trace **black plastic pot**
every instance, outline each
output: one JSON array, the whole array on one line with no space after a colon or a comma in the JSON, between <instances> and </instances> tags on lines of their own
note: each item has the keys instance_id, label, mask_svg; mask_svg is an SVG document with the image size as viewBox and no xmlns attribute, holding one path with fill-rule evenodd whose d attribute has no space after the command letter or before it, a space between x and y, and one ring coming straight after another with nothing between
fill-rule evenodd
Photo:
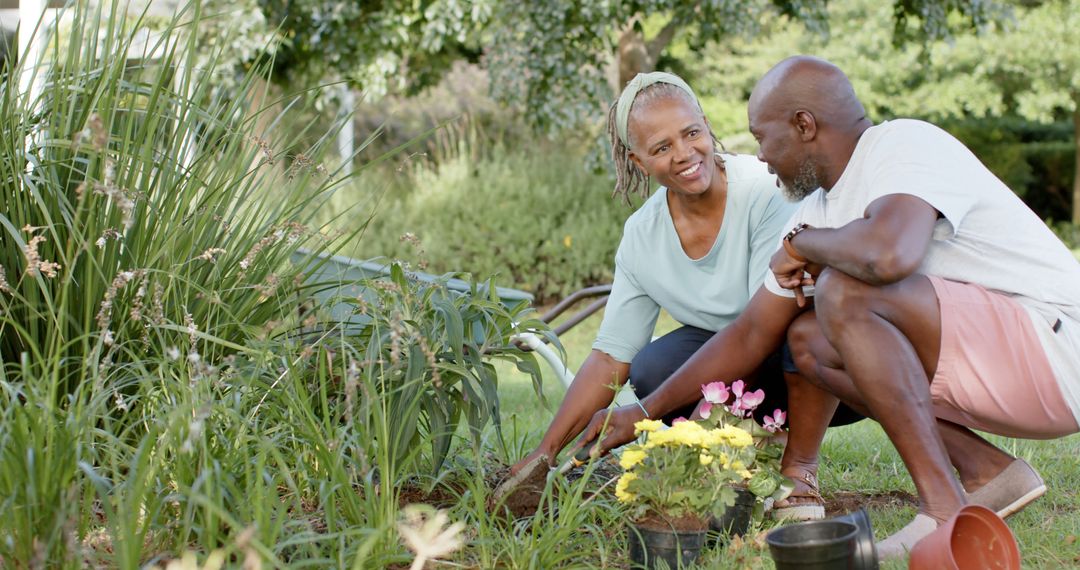
<instances>
[{"instance_id":1,"label":"black plastic pot","mask_svg":"<svg viewBox=\"0 0 1080 570\"><path fill-rule=\"evenodd\" d=\"M752 518L752 514L756 499L752 493L747 489L735 486L736 496L735 503L726 509L722 517L710 519L710 529L723 537L743 536L748 532Z\"/></svg>"},{"instance_id":2,"label":"black plastic pot","mask_svg":"<svg viewBox=\"0 0 1080 570\"><path fill-rule=\"evenodd\" d=\"M858 529L854 524L833 519L827 519L788 525L774 530L767 535L766 539L777 570L848 570L854 566L855 540Z\"/></svg>"},{"instance_id":3,"label":"black plastic pot","mask_svg":"<svg viewBox=\"0 0 1080 570\"><path fill-rule=\"evenodd\" d=\"M662 560L673 570L691 565L697 558L705 542L706 531L688 531L660 530L631 524L628 530L631 568L652 570L658 567L658 561Z\"/></svg>"},{"instance_id":4,"label":"black plastic pot","mask_svg":"<svg viewBox=\"0 0 1080 570\"><path fill-rule=\"evenodd\" d=\"M856 511L830 519L832 520L850 523L856 526L854 561L853 570L879 570L878 561L872 527L869 517L864 509L860 508Z\"/></svg>"}]
</instances>

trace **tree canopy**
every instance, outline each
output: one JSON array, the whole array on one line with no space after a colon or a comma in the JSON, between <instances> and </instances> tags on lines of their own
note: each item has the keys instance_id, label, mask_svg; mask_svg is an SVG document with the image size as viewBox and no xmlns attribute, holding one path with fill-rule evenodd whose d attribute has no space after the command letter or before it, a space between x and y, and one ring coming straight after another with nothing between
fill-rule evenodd
<instances>
[{"instance_id":1,"label":"tree canopy","mask_svg":"<svg viewBox=\"0 0 1080 570\"><path fill-rule=\"evenodd\" d=\"M1003 167L1022 158L1006 145L1008 135L993 132L1000 126L1023 124L1021 130L1034 135L1037 130L1042 152L1053 152L1055 163L1063 163L1067 153L1048 147L1070 145L1059 134L1064 121L1070 122L1074 142L1080 135L1080 96L1080 40L1073 31L1080 25L1080 0L1047 0L1015 4L1011 17L989 21L981 35L959 35L948 41L894 49L890 40L890 7L874 0L838 0L830 3L830 30L836 41L827 41L818 34L806 33L789 23L778 26L768 41L731 41L710 47L712 58L697 61L678 52L686 47L674 47L680 60L690 62L687 71L699 92L707 94L706 110L729 142L741 140L729 134L745 131L745 100L762 69L791 53L814 53L835 62L848 74L873 121L903 116L953 122L979 122L982 137L999 137L997 145L988 140L981 157ZM1080 221L1080 178L1066 164L1054 164L1064 177L1072 176L1071 188L1043 187L1055 211L1068 210L1070 202L1073 221ZM1025 166L1013 164L1011 185L1022 195ZM1053 133L1053 141L1041 137Z\"/></svg>"},{"instance_id":2,"label":"tree canopy","mask_svg":"<svg viewBox=\"0 0 1080 570\"><path fill-rule=\"evenodd\" d=\"M270 26L280 23L282 41L274 56L282 78L310 83L343 78L369 94L415 90L438 79L452 61L462 58L483 62L491 74L493 94L502 101L523 106L532 124L547 130L560 130L597 116L620 82L611 71L613 58L631 53L635 47L646 49L637 67L647 71L674 36L680 35L698 49L726 38L756 36L776 21L796 21L820 36L829 34L825 3L812 0L604 0L590 1L537 0L526 5L490 0L387 0L379 2L342 2L335 0L258 0ZM896 42L927 42L952 36L956 31L983 27L998 14L998 5L990 0L893 0L890 14ZM653 38L642 36L641 19L658 16L665 24Z\"/></svg>"}]
</instances>

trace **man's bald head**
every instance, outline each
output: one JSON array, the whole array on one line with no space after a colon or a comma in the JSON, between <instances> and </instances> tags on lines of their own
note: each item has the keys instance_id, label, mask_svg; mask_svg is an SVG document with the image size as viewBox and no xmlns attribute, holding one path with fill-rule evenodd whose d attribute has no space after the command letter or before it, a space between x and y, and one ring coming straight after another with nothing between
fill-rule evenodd
<instances>
[{"instance_id":1,"label":"man's bald head","mask_svg":"<svg viewBox=\"0 0 1080 570\"><path fill-rule=\"evenodd\" d=\"M822 59L805 56L797 56L783 60L763 76L752 92L748 107L749 127L759 144L758 158L769 165L776 174L786 195L798 201L820 187L829 190L842 173L861 135L870 124L849 80L838 67Z\"/></svg>"},{"instance_id":2,"label":"man's bald head","mask_svg":"<svg viewBox=\"0 0 1080 570\"><path fill-rule=\"evenodd\" d=\"M749 101L750 115L758 113L764 116L773 116L778 113L784 116L803 110L810 112L816 119L819 127L838 129L842 131L853 128L865 118L866 113L846 75L835 65L822 59L809 56L794 56L783 60L766 73L755 86Z\"/></svg>"}]
</instances>

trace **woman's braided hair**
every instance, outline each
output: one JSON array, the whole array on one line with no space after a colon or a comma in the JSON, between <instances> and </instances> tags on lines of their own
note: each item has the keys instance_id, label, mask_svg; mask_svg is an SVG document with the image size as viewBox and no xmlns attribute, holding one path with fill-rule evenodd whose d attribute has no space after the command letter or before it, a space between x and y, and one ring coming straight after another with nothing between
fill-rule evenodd
<instances>
[{"instance_id":1,"label":"woman's braided hair","mask_svg":"<svg viewBox=\"0 0 1080 570\"><path fill-rule=\"evenodd\" d=\"M617 99L610 107L608 115L608 133L612 148L612 159L615 167L616 181L611 197L621 196L625 204L631 205L630 197L635 194L647 199L651 192L649 175L629 158L630 148L619 138L616 122L616 110L618 103ZM632 118L635 111L644 109L656 101L671 97L677 97L691 104L701 112L700 104L682 89L669 83L658 82L643 88L634 99L631 108L630 117ZM709 126L709 132L714 142L721 150L725 150L722 143ZM720 158L720 164L724 163Z\"/></svg>"}]
</instances>

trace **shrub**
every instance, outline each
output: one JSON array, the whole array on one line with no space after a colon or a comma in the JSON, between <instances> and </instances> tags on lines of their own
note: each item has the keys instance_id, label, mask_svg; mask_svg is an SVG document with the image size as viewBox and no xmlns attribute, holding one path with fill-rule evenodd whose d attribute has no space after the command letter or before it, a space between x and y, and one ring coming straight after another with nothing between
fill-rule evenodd
<instances>
[{"instance_id":1,"label":"shrub","mask_svg":"<svg viewBox=\"0 0 1080 570\"><path fill-rule=\"evenodd\" d=\"M1050 222L1049 225L1056 235L1065 243L1067 247L1080 252L1080 225L1069 223L1071 222L1058 222L1056 223Z\"/></svg>"},{"instance_id":2,"label":"shrub","mask_svg":"<svg viewBox=\"0 0 1080 570\"><path fill-rule=\"evenodd\" d=\"M399 264L393 264L387 277L362 282L363 293L350 296L351 286L330 302L351 307L351 314L336 316L319 336L340 334L344 363L337 364L345 379L331 397L335 402L347 401L346 409L359 408L357 389L363 383L382 399L394 428L388 433L378 433L378 417L357 418L370 424L366 428L374 434L373 438L398 468L409 457L416 457L418 447L430 443L431 472L438 475L463 415L477 449L482 429L491 423L499 430L498 380L490 359L506 359L531 376L538 394L541 389L541 374L534 353L523 351L509 341L514 331L525 330L541 333L558 346L558 341L542 322L527 318L528 305L524 300L508 308L500 301L492 282L483 287L474 285L468 294L453 293L444 284L450 274L431 283L409 278ZM339 334L337 320L348 323ZM312 369L322 366L317 359L311 363ZM351 424L353 416L350 412L344 419Z\"/></svg>"},{"instance_id":3,"label":"shrub","mask_svg":"<svg viewBox=\"0 0 1080 570\"><path fill-rule=\"evenodd\" d=\"M622 224L632 211L610 197L611 180L604 175L589 173L584 167L584 158L572 149L543 144L526 149L494 152L494 156L474 161L462 155L435 168L417 167L405 180L411 188L391 197L380 207L362 240L363 257L382 255L422 263L434 272L467 271L483 275L495 275L499 284L531 291L541 302L560 297L588 285L611 282L615 253L622 231ZM408 232L419 238L420 246L400 238Z\"/></svg>"},{"instance_id":4,"label":"shrub","mask_svg":"<svg viewBox=\"0 0 1080 570\"><path fill-rule=\"evenodd\" d=\"M1040 124L1015 118L994 118L990 119L948 121L941 123L943 127L967 145L983 163L1013 190L1043 219L1070 220L1073 176L1076 168L1072 125L1067 123Z\"/></svg>"}]
</instances>

